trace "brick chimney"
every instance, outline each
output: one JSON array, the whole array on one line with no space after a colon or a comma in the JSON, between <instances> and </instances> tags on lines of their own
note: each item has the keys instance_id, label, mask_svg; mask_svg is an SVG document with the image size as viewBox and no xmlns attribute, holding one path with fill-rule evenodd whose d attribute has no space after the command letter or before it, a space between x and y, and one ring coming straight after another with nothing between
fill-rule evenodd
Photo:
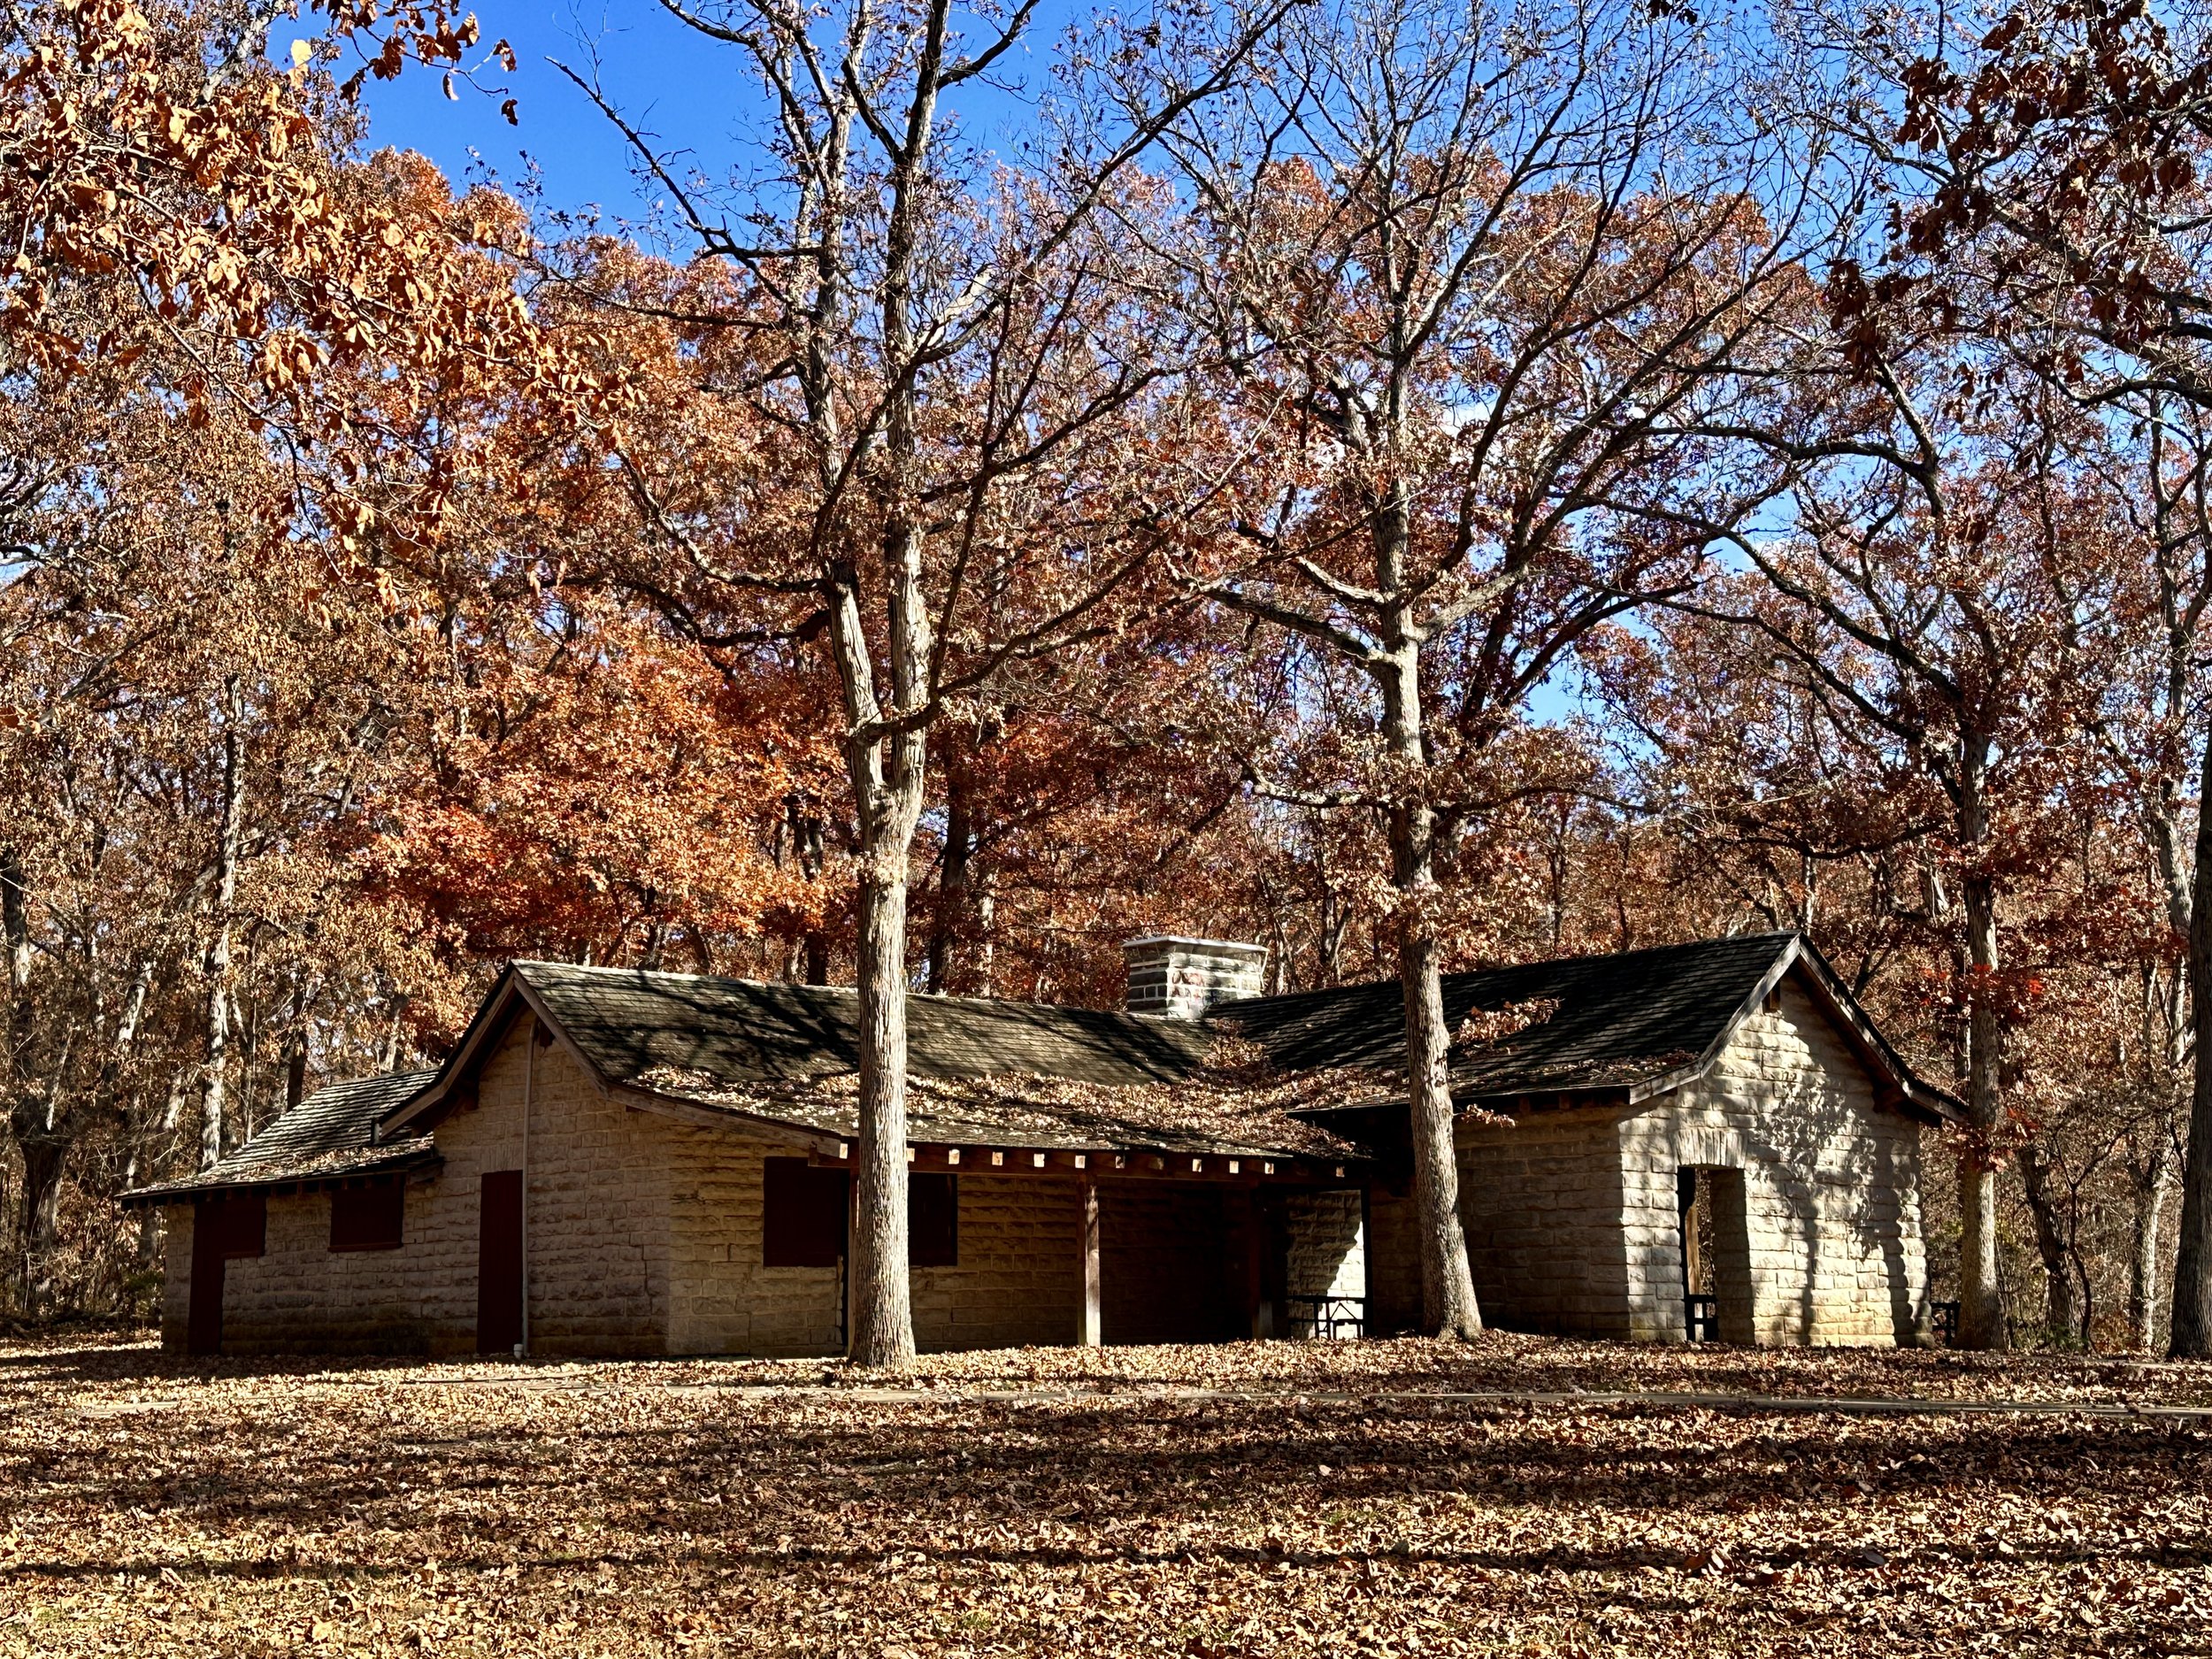
<instances>
[{"instance_id":1,"label":"brick chimney","mask_svg":"<svg viewBox=\"0 0 2212 1659\"><path fill-rule=\"evenodd\" d=\"M1128 1012L1196 1021L1218 1002L1262 995L1268 956L1264 945L1177 936L1151 936L1126 941L1123 947L1128 974L1126 1004Z\"/></svg>"}]
</instances>

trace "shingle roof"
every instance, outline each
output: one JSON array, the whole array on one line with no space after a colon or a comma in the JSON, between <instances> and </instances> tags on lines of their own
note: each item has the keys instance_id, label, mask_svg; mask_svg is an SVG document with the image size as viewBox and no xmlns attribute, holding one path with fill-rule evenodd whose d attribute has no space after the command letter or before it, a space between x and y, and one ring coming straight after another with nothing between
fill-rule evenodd
<instances>
[{"instance_id":1,"label":"shingle roof","mask_svg":"<svg viewBox=\"0 0 2212 1659\"><path fill-rule=\"evenodd\" d=\"M435 1071L415 1071L367 1078L326 1087L308 1096L219 1163L190 1177L141 1187L122 1196L127 1204L173 1202L211 1191L330 1180L408 1167L436 1156L427 1137L373 1144L379 1123L437 1078Z\"/></svg>"},{"instance_id":2,"label":"shingle roof","mask_svg":"<svg viewBox=\"0 0 2212 1659\"><path fill-rule=\"evenodd\" d=\"M1242 1105L1206 1069L1215 1034L1190 1023L1019 1002L914 995L908 999L910 1142L1064 1150L1134 1150L1342 1158L1357 1150L1335 1135L1256 1100ZM853 988L774 984L525 961L514 971L605 1080L704 1105L719 1106L849 1140L857 1133L856 1109L849 1083L858 1066L858 997Z\"/></svg>"},{"instance_id":3,"label":"shingle roof","mask_svg":"<svg viewBox=\"0 0 2212 1659\"><path fill-rule=\"evenodd\" d=\"M1356 1155L1323 1105L1371 1109L1389 1101L1403 1063L1402 1001L1395 980L1224 1003L1208 1024L990 999L910 996L910 1141L1048 1149L1145 1149L1334 1158ZM786 985L531 961L514 964L448 1066L324 1088L209 1171L127 1195L134 1202L166 1202L219 1187L273 1185L358 1174L435 1156L426 1136L370 1144L377 1125L419 1098L427 1110L519 982L605 1082L848 1139L856 1132L849 1081L858 1064L858 996L852 988ZM1683 1081L1712 1056L1755 997L1793 964L1803 964L1867 1055L1924 1110L1943 1111L1946 1098L1916 1081L1801 936L1783 932L1446 976L1446 1020L1457 1032L1472 1013L1540 1003L1545 1017L1495 1041L1455 1047L1451 1080L1461 1102L1609 1090L1636 1099ZM1220 1040L1231 1033L1259 1047L1276 1078L1310 1077L1320 1087L1290 1091L1222 1063Z\"/></svg>"},{"instance_id":4,"label":"shingle roof","mask_svg":"<svg viewBox=\"0 0 2212 1659\"><path fill-rule=\"evenodd\" d=\"M1689 1081L1713 1062L1738 1022L1786 972L1801 973L1875 1074L1913 1111L1929 1119L1956 1116L1957 1102L1918 1079L1880 1034L1816 949L1801 933L1778 932L1448 975L1441 985L1447 1025L1457 1033L1471 1016L1532 1005L1538 1018L1523 1028L1486 1042L1454 1045L1450 1073L1455 1099L1463 1106L1531 1097L1606 1093L1637 1102ZM1223 1004L1212 1017L1263 1047L1274 1065L1288 1071L1324 1063L1387 1071L1402 1069L1403 1005L1400 985L1390 981Z\"/></svg>"},{"instance_id":5,"label":"shingle roof","mask_svg":"<svg viewBox=\"0 0 2212 1659\"><path fill-rule=\"evenodd\" d=\"M1475 1099L1628 1086L1671 1073L1702 1056L1728 1032L1749 997L1798 939L1780 932L1449 975L1443 981L1444 1013L1455 1032L1476 1010L1493 1012L1522 1003L1556 1002L1550 1017L1501 1040L1456 1054L1451 1074L1456 1096ZM1287 1071L1326 1064L1402 1070L1405 1041L1402 988L1395 980L1228 1003L1214 1014L1265 1048L1276 1065Z\"/></svg>"},{"instance_id":6,"label":"shingle roof","mask_svg":"<svg viewBox=\"0 0 2212 1659\"><path fill-rule=\"evenodd\" d=\"M856 1071L858 1064L858 996L851 987L798 986L523 960L513 965L568 1036L609 1082L630 1082L658 1068L702 1072L725 1082L793 1082ZM1203 1056L1208 1036L1198 1027L1125 1014L1009 1001L914 995L907 1002L910 1073L922 1078L958 1079L1018 1072L1102 1085L1134 1085L1173 1081L1190 1073Z\"/></svg>"}]
</instances>

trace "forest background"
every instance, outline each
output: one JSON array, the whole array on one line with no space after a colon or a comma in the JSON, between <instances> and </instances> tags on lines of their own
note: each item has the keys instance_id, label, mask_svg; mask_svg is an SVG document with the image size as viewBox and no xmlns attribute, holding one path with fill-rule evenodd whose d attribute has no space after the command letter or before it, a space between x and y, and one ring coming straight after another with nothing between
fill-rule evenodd
<instances>
[{"instance_id":1,"label":"forest background","mask_svg":"<svg viewBox=\"0 0 2212 1659\"><path fill-rule=\"evenodd\" d=\"M1703 17L1671 4L1177 6L1048 21L1031 7L664 0L638 40L727 89L729 118L662 138L627 38L486 42L474 19L434 6L78 0L0 10L0 887L6 956L4 1306L15 1318L144 1317L158 1282L157 1220L118 1209L119 1191L212 1163L323 1082L435 1060L504 960L521 956L861 986L887 1018L905 989L1114 1005L1125 937L1171 931L1264 941L1276 990L1801 927L1971 1122L1930 1141L1931 1243L1976 1340L2142 1349L2167 1343L2212 918L2199 888L2212 430L2212 44L2193 11L2068 0L1982 10L1809 4ZM370 119L403 88L494 122L559 108L565 146L639 182L638 205L593 212L527 174L455 180ZM1409 1077L1440 1062L1451 1033L1413 1030ZM1466 1317L1439 1281L1431 1323Z\"/></svg>"}]
</instances>

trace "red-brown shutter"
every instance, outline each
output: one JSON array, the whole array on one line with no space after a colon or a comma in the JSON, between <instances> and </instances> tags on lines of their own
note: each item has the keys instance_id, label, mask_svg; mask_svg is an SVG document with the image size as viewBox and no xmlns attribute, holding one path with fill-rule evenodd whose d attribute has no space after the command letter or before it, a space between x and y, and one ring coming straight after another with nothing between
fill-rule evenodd
<instances>
[{"instance_id":1,"label":"red-brown shutter","mask_svg":"<svg viewBox=\"0 0 2212 1659\"><path fill-rule=\"evenodd\" d=\"M912 1267L949 1267L957 1265L957 1178L950 1174L911 1173L909 1178L909 1261Z\"/></svg>"},{"instance_id":2,"label":"red-brown shutter","mask_svg":"<svg viewBox=\"0 0 2212 1659\"><path fill-rule=\"evenodd\" d=\"M814 1167L803 1158L769 1158L764 1161L763 1265L769 1267L833 1267L845 1254L848 1205L848 1177L844 1171Z\"/></svg>"},{"instance_id":3,"label":"red-brown shutter","mask_svg":"<svg viewBox=\"0 0 2212 1659\"><path fill-rule=\"evenodd\" d=\"M487 1171L481 1179L477 1348L482 1354L508 1354L522 1340L523 1256L523 1176L520 1171Z\"/></svg>"},{"instance_id":4,"label":"red-brown shutter","mask_svg":"<svg viewBox=\"0 0 2212 1659\"><path fill-rule=\"evenodd\" d=\"M194 1356L210 1356L220 1353L223 1317L223 1297L226 1263L221 1227L222 1205L204 1201L195 1203L188 1322L188 1349Z\"/></svg>"},{"instance_id":5,"label":"red-brown shutter","mask_svg":"<svg viewBox=\"0 0 2212 1659\"><path fill-rule=\"evenodd\" d=\"M332 1194L329 1248L333 1253L390 1249L402 1247L404 1187L401 1181L387 1181L364 1187L338 1189Z\"/></svg>"},{"instance_id":6,"label":"red-brown shutter","mask_svg":"<svg viewBox=\"0 0 2212 1659\"><path fill-rule=\"evenodd\" d=\"M265 1195L258 1192L234 1192L202 1200L196 1204L195 1244L204 1233L211 1248L225 1258L257 1257L265 1252Z\"/></svg>"}]
</instances>

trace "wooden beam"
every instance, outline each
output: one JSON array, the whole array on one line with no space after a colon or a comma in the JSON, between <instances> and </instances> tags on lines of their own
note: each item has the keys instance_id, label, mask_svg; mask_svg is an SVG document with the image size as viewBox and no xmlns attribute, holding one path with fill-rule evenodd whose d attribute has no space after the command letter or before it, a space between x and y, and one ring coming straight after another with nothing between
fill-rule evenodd
<instances>
[{"instance_id":1,"label":"wooden beam","mask_svg":"<svg viewBox=\"0 0 2212 1659\"><path fill-rule=\"evenodd\" d=\"M1080 1250L1082 1282L1082 1307L1079 1345L1092 1348L1102 1346L1102 1263L1099 1192L1096 1181L1087 1178L1081 1183Z\"/></svg>"},{"instance_id":2,"label":"wooden beam","mask_svg":"<svg viewBox=\"0 0 2212 1659\"><path fill-rule=\"evenodd\" d=\"M1192 1184L1248 1186L1260 1185L1351 1186L1367 1179L1366 1171L1310 1159L1278 1160L1187 1154L1074 1153L1065 1150L918 1143L909 1150L909 1164L918 1168L979 1172L1010 1178L1143 1180ZM813 1142L810 1162L818 1167L851 1169L853 1142Z\"/></svg>"}]
</instances>

